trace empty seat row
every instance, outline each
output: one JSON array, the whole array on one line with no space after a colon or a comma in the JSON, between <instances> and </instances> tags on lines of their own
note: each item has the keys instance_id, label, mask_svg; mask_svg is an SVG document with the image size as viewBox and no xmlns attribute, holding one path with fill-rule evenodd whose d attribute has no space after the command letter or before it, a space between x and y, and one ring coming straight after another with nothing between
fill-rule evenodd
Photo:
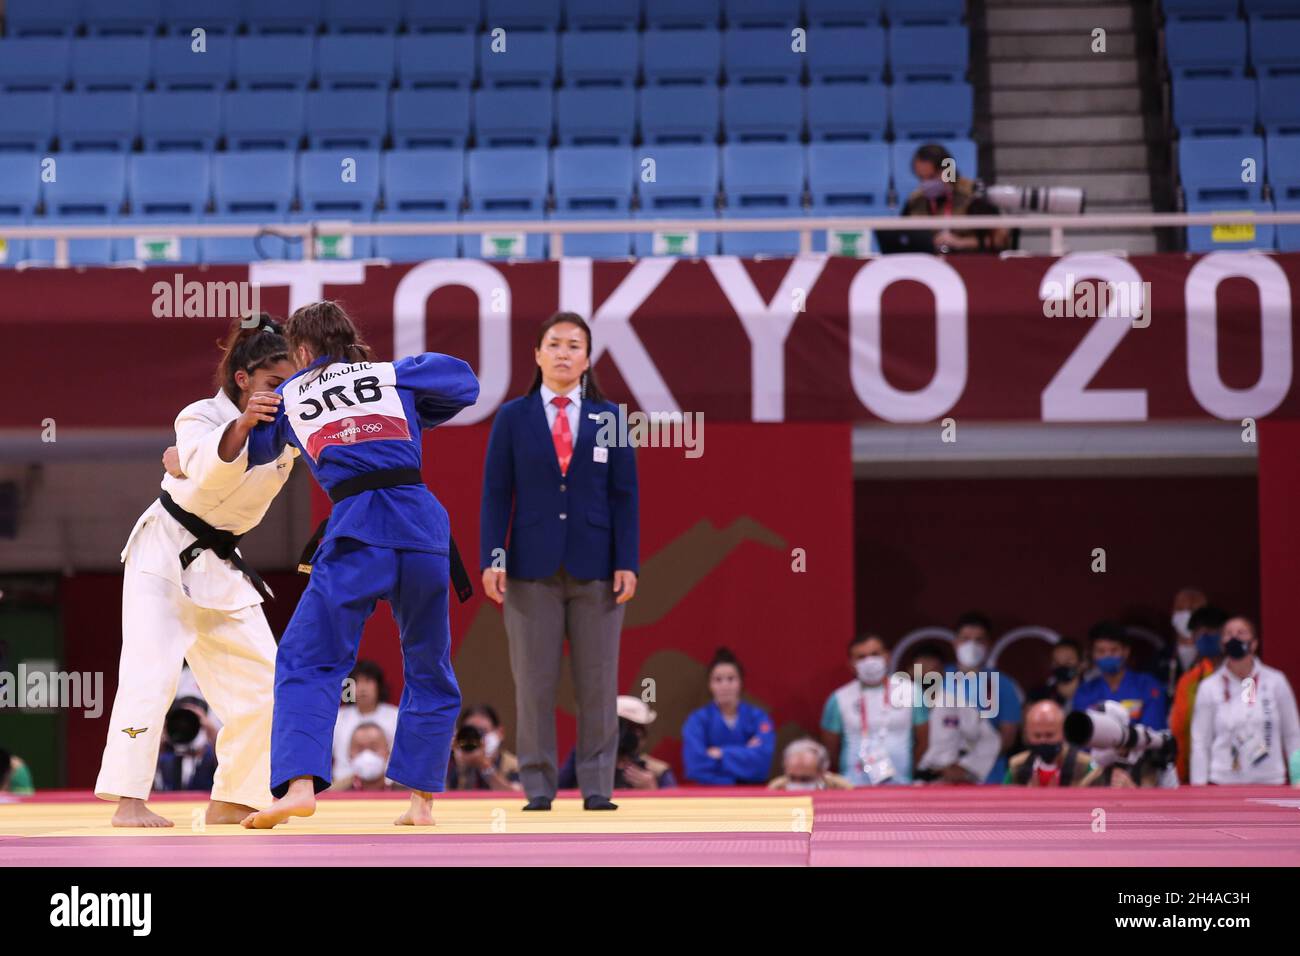
<instances>
[{"instance_id":1,"label":"empty seat row","mask_svg":"<svg viewBox=\"0 0 1300 956\"><path fill-rule=\"evenodd\" d=\"M1173 120L1181 136L1188 137L1238 135L1252 135L1258 125L1271 135L1300 131L1300 74L1292 76L1261 77L1256 80L1245 78L1193 78L1175 79L1172 85Z\"/></svg>"},{"instance_id":2,"label":"empty seat row","mask_svg":"<svg viewBox=\"0 0 1300 956\"><path fill-rule=\"evenodd\" d=\"M965 26L904 26L891 29L846 27L812 31L804 49L794 49L790 35L782 31L650 31L644 34L531 33L497 39L489 35L329 36L247 36L210 38L200 47L188 37L21 38L0 40L0 91L73 90L212 89L305 89L317 83L321 88L458 87L552 87L560 76L567 85L634 85L641 70L648 85L673 84L715 85L724 73L730 83L799 83L807 72L813 82L879 82L889 61L896 82L953 81L964 79L968 65L968 40Z\"/></svg>"},{"instance_id":3,"label":"empty seat row","mask_svg":"<svg viewBox=\"0 0 1300 956\"><path fill-rule=\"evenodd\" d=\"M865 25L878 23L883 13L893 23L957 23L964 17L963 0L365 0L151 0L9 0L4 11L8 36L72 35L84 27L91 35L151 35L156 32L187 33L199 26L211 33L234 33L243 28L254 34L373 33L452 31L473 32L479 29L556 30L562 23L572 30L636 30L643 20L649 28L687 29L716 27L725 20L729 26L744 28L779 27L789 29L805 21L812 25Z\"/></svg>"},{"instance_id":4,"label":"empty seat row","mask_svg":"<svg viewBox=\"0 0 1300 956\"><path fill-rule=\"evenodd\" d=\"M1185 207L1190 212L1239 211L1300 211L1300 135L1271 135L1265 140L1255 136L1184 138L1178 145L1178 162ZM1261 225L1241 231L1216 232L1213 226L1195 226L1187 228L1189 250L1202 252L1226 248L1254 247L1273 248L1275 227ZM1286 250L1300 250L1300 226L1276 226L1277 247ZM1272 201L1265 198L1263 188L1265 181L1271 185Z\"/></svg>"},{"instance_id":5,"label":"empty seat row","mask_svg":"<svg viewBox=\"0 0 1300 956\"><path fill-rule=\"evenodd\" d=\"M296 149L305 138L312 148L379 148L389 140L399 148L464 148L471 137L482 147L547 146L553 138L566 145L631 145L637 137L651 145L717 142L721 132L731 142L792 142L807 134L813 141L870 141L884 139L891 125L896 138L915 141L966 137L973 119L972 88L964 83L941 87L925 85L702 90L662 89L465 90L325 91L86 93L13 93L0 96L0 151L48 151L55 140L64 151L106 150L131 151L138 137L146 150L214 150L222 141L229 150Z\"/></svg>"},{"instance_id":6,"label":"empty seat row","mask_svg":"<svg viewBox=\"0 0 1300 956\"><path fill-rule=\"evenodd\" d=\"M1170 72L1176 77L1243 77L1248 62L1253 65L1255 73L1262 77L1300 75L1300 7L1297 20L1251 19L1249 26L1242 20L1207 21L1203 20L1170 21L1165 27L1165 45Z\"/></svg>"},{"instance_id":7,"label":"empty seat row","mask_svg":"<svg viewBox=\"0 0 1300 956\"><path fill-rule=\"evenodd\" d=\"M1237 18L1240 10L1250 17L1281 18L1300 18L1300 0L1162 0L1161 5L1168 21L1225 20Z\"/></svg>"}]
</instances>

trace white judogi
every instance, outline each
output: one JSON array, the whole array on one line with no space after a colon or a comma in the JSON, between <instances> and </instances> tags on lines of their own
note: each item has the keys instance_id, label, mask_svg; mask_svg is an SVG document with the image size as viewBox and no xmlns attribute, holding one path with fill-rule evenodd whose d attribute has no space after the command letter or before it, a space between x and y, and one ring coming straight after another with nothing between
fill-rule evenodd
<instances>
[{"instance_id":1,"label":"white judogi","mask_svg":"<svg viewBox=\"0 0 1300 956\"><path fill-rule=\"evenodd\" d=\"M260 606L262 598L242 572L207 549L182 571L179 552L195 540L156 500L138 519L124 548L123 641L117 690L96 792L101 799L148 798L154 778L165 715L174 699L182 665L187 659L206 701L223 725L215 742L218 764L211 798L261 809L269 805L269 753L276 644ZM216 449L227 424L241 413L222 390L213 397L190 405L175 419L176 444L184 480L165 475L161 486L180 507L218 529L241 534L256 526L289 476L297 450L289 446L274 462L248 469L245 449L234 462L222 462Z\"/></svg>"},{"instance_id":2,"label":"white judogi","mask_svg":"<svg viewBox=\"0 0 1300 956\"><path fill-rule=\"evenodd\" d=\"M1191 729L1190 782L1194 785L1213 784L1287 784L1289 756L1300 747L1300 719L1294 694L1284 673L1257 660L1252 673L1243 681L1229 670L1226 662L1198 685Z\"/></svg>"}]
</instances>

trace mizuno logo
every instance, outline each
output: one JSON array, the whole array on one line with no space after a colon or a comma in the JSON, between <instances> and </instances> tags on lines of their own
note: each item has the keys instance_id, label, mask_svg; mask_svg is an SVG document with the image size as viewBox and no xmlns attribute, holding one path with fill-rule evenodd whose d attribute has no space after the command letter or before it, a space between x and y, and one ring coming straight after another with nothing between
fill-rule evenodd
<instances>
[{"instance_id":1,"label":"mizuno logo","mask_svg":"<svg viewBox=\"0 0 1300 956\"><path fill-rule=\"evenodd\" d=\"M134 728L128 727L121 730L125 733L134 740L139 734L146 732L148 728Z\"/></svg>"}]
</instances>

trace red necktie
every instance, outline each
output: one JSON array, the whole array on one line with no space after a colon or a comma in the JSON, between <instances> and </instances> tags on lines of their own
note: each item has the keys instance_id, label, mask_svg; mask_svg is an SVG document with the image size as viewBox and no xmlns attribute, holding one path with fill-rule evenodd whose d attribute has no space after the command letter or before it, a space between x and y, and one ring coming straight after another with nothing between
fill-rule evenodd
<instances>
[{"instance_id":1,"label":"red necktie","mask_svg":"<svg viewBox=\"0 0 1300 956\"><path fill-rule=\"evenodd\" d=\"M562 475L567 475L567 469L571 461L573 450L573 441L566 408L570 403L570 399L564 396L556 396L550 401L559 410L552 428L552 435L559 465Z\"/></svg>"}]
</instances>

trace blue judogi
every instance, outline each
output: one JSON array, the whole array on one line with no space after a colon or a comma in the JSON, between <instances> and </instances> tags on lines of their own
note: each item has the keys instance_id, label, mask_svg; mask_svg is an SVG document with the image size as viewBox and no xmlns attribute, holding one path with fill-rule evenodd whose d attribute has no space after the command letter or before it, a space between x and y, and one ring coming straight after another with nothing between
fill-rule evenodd
<instances>
[{"instance_id":1,"label":"blue judogi","mask_svg":"<svg viewBox=\"0 0 1300 956\"><path fill-rule=\"evenodd\" d=\"M311 580L281 640L277 655L271 750L271 793L281 797L294 777L312 776L318 793L330 784L332 739L343 681L354 667L363 627L379 599L389 600L398 624L403 651L405 684L387 776L404 787L441 793L461 696L451 665L448 608L450 530L446 510L422 483L368 490L336 502L312 567ZM478 382L468 364L449 356L427 353L389 363L316 361L277 388L283 399L273 422L260 424L249 436L248 457L251 466L275 459L286 444L297 445L318 483L327 491L345 479L387 469L421 467L420 431L442 423L478 398Z\"/></svg>"},{"instance_id":2,"label":"blue judogi","mask_svg":"<svg viewBox=\"0 0 1300 956\"><path fill-rule=\"evenodd\" d=\"M698 783L722 785L767 783L775 746L775 730L767 713L753 705L741 700L738 706L737 718L734 726L729 726L715 703L711 702L690 714L682 728L682 743L686 778ZM722 757L715 758L708 755L707 750L712 747L721 747ZM749 741L756 736L760 742L755 746L749 746Z\"/></svg>"}]
</instances>

